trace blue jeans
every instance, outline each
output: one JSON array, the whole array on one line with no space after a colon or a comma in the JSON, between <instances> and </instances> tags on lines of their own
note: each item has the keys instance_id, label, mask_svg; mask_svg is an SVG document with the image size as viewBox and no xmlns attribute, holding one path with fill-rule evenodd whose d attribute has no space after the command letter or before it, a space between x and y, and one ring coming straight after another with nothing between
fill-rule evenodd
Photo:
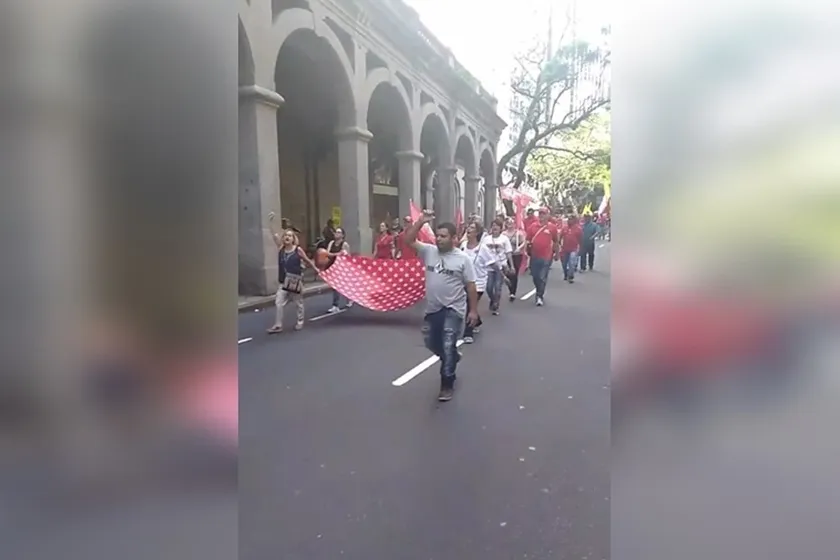
<instances>
[{"instance_id":1,"label":"blue jeans","mask_svg":"<svg viewBox=\"0 0 840 560\"><path fill-rule=\"evenodd\" d=\"M530 268L537 298L543 298L545 293L550 268L552 260L548 259L544 259L532 258L530 261Z\"/></svg>"},{"instance_id":2,"label":"blue jeans","mask_svg":"<svg viewBox=\"0 0 840 560\"><path fill-rule=\"evenodd\" d=\"M333 306L338 307L340 307L343 299L346 306L347 301L337 290L333 290L332 303Z\"/></svg>"},{"instance_id":3,"label":"blue jeans","mask_svg":"<svg viewBox=\"0 0 840 560\"><path fill-rule=\"evenodd\" d=\"M426 315L423 329L424 341L427 348L441 359L440 373L443 386L452 387L456 377L456 367L459 358L456 343L463 330L464 318L451 308L446 308Z\"/></svg>"},{"instance_id":4,"label":"blue jeans","mask_svg":"<svg viewBox=\"0 0 840 560\"><path fill-rule=\"evenodd\" d=\"M573 280L575 275L576 269L578 265L578 256L577 251L572 251L570 252L561 254L561 262L564 273L564 280Z\"/></svg>"},{"instance_id":5,"label":"blue jeans","mask_svg":"<svg viewBox=\"0 0 840 560\"><path fill-rule=\"evenodd\" d=\"M491 269L488 274L486 290L489 300L489 306L491 311L498 310L502 293L503 278L501 270Z\"/></svg>"}]
</instances>

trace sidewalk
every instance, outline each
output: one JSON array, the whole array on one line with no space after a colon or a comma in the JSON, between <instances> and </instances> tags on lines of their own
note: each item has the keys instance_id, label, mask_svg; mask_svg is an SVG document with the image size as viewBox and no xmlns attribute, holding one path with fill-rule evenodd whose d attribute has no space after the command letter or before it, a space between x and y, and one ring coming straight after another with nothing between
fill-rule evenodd
<instances>
[{"instance_id":1,"label":"sidewalk","mask_svg":"<svg viewBox=\"0 0 840 560\"><path fill-rule=\"evenodd\" d=\"M238 301L238 309L240 313L244 312L274 306L275 295L268 296L239 296ZM320 281L316 281L305 285L303 293L304 297L308 297L326 292L331 289L325 283Z\"/></svg>"}]
</instances>

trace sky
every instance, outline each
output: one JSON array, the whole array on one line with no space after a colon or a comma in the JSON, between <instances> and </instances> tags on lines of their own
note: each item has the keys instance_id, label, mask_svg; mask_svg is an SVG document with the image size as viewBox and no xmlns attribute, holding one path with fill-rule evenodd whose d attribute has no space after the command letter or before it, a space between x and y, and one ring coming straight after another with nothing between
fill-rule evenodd
<instances>
[{"instance_id":1,"label":"sky","mask_svg":"<svg viewBox=\"0 0 840 560\"><path fill-rule=\"evenodd\" d=\"M480 80L485 89L499 99L498 114L509 122L509 109L508 79L516 54L539 38L546 37L551 3L554 7L556 34L560 32L565 23L565 13L574 0L518 0L514 2L489 2L485 0L403 0L418 12L422 21L444 45L451 49L458 61ZM610 23L610 7L612 0L576 0L578 38L596 41L601 27Z\"/></svg>"}]
</instances>

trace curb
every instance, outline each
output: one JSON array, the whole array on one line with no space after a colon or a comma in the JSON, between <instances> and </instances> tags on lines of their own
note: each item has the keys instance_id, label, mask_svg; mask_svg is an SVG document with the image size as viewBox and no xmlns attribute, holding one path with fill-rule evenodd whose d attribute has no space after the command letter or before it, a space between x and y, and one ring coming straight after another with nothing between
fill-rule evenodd
<instances>
[{"instance_id":1,"label":"curb","mask_svg":"<svg viewBox=\"0 0 840 560\"><path fill-rule=\"evenodd\" d=\"M238 305L238 312L241 313L261 309L274 306L275 299L275 295L271 295L269 296L263 296L258 299L244 303ZM320 283L319 284L310 286L304 288L303 297L306 298L328 292L333 290L326 283Z\"/></svg>"}]
</instances>

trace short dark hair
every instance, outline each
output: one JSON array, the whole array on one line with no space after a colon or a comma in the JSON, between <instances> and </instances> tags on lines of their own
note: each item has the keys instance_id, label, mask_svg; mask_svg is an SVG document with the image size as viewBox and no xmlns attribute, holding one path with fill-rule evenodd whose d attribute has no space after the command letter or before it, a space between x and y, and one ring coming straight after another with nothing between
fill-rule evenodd
<instances>
[{"instance_id":1,"label":"short dark hair","mask_svg":"<svg viewBox=\"0 0 840 560\"><path fill-rule=\"evenodd\" d=\"M449 222L444 222L437 225L435 229L438 230L443 229L447 230L451 237L455 237L457 233L457 228L453 223Z\"/></svg>"}]
</instances>

